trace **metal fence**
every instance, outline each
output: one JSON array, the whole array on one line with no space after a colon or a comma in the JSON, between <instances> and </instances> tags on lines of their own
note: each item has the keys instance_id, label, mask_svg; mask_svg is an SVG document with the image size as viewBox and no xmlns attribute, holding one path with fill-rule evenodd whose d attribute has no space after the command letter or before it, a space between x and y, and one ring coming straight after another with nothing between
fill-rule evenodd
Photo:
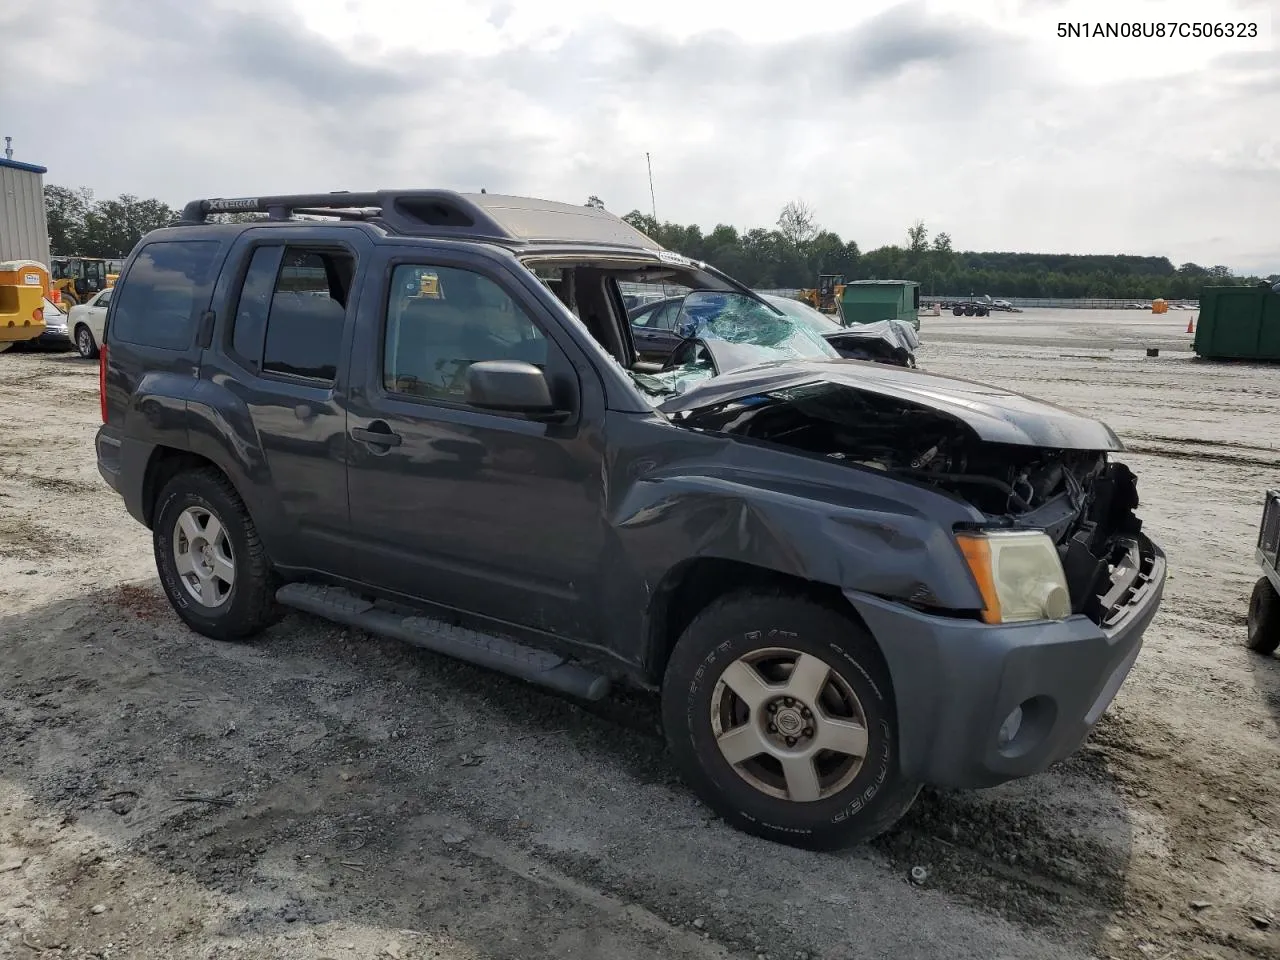
<instances>
[{"instance_id":1,"label":"metal fence","mask_svg":"<svg viewBox=\"0 0 1280 960\"><path fill-rule=\"evenodd\" d=\"M648 299L656 299L675 296L680 296L688 292L688 288L679 285L669 284L651 284L624 282L619 282L620 291L626 296L636 296ZM801 291L800 288L768 289L754 288L757 294L782 296L797 299Z\"/></svg>"},{"instance_id":2,"label":"metal fence","mask_svg":"<svg viewBox=\"0 0 1280 960\"><path fill-rule=\"evenodd\" d=\"M1021 309L1134 309L1151 310L1151 302L1133 299L1093 298L996 298L992 299L1003 299L1014 307ZM681 295L688 292L687 288L677 285L657 284L619 283L624 295L635 296L647 300ZM935 304L975 299L969 296L920 296L921 307L931 307ZM755 293L798 299L801 288L755 288ZM1199 310L1198 300L1169 300L1170 309Z\"/></svg>"},{"instance_id":3,"label":"metal fence","mask_svg":"<svg viewBox=\"0 0 1280 960\"><path fill-rule=\"evenodd\" d=\"M993 297L993 299L1003 299L1015 307L1024 308L1079 309L1140 309L1151 311L1151 302L1137 299L1083 298L1021 298L1013 297L1005 298ZM978 299L972 296L920 296L921 305ZM1198 300L1168 300L1171 309L1199 309Z\"/></svg>"}]
</instances>

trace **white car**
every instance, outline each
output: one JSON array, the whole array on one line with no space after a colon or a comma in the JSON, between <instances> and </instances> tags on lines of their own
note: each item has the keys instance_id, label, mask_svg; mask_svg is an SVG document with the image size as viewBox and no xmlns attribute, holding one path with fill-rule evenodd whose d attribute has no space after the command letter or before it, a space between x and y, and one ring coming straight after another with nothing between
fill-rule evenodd
<instances>
[{"instance_id":1,"label":"white car","mask_svg":"<svg viewBox=\"0 0 1280 960\"><path fill-rule=\"evenodd\" d=\"M73 341L80 356L87 359L97 358L99 346L102 342L107 308L114 289L108 288L97 293L84 304L71 307L68 320Z\"/></svg>"}]
</instances>

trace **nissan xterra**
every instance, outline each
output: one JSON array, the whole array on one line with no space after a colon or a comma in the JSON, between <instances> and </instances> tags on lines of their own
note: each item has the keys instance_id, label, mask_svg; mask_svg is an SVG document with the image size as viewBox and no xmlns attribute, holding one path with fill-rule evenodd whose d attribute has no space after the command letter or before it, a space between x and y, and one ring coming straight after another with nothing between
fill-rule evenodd
<instances>
[{"instance_id":1,"label":"nissan xterra","mask_svg":"<svg viewBox=\"0 0 1280 960\"><path fill-rule=\"evenodd\" d=\"M253 637L288 607L432 649L590 701L619 681L659 692L666 738L678 770L702 799L736 827L785 843L824 849L884 832L909 808L922 783L977 789L1035 773L1076 750L1124 682L1163 594L1165 558L1141 530L1134 474L1111 458L1123 445L1105 424L998 388L833 355L829 344L720 271L666 250L606 211L531 199L440 191L384 191L192 201L176 225L147 234L129 257L109 306L100 358L99 472L151 532L159 578L177 614L200 634L229 641ZM684 285L688 337L659 370L639 370L620 282ZM264 212L261 222L217 225L211 213Z\"/></svg>"}]
</instances>

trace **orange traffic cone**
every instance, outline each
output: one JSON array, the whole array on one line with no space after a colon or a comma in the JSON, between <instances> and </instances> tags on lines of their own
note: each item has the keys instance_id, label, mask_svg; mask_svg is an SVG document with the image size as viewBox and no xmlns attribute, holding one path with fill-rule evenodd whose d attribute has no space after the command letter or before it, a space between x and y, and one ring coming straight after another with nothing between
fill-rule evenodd
<instances>
[{"instance_id":1,"label":"orange traffic cone","mask_svg":"<svg viewBox=\"0 0 1280 960\"><path fill-rule=\"evenodd\" d=\"M1194 321L1195 317L1193 316L1189 318L1188 324L1186 329L1186 333L1190 334L1194 333Z\"/></svg>"}]
</instances>

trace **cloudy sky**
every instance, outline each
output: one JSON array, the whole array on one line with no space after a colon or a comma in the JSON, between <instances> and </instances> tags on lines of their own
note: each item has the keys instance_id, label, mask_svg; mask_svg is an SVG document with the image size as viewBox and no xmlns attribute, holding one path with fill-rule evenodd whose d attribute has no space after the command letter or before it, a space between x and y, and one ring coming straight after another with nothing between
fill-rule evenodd
<instances>
[{"instance_id":1,"label":"cloudy sky","mask_svg":"<svg viewBox=\"0 0 1280 960\"><path fill-rule=\"evenodd\" d=\"M579 202L596 193L618 214L651 207L644 154L651 152L658 216L684 223L771 226L784 202L799 197L815 208L820 223L866 248L901 241L912 220L949 232L960 249L1152 254L1251 271L1280 272L1280 0L922 0L918 2L774 0L518 0L2 0L0 26L6 49L0 135L13 135L15 158L46 165L48 183L91 187L100 198L126 192L179 204L193 197L406 186L477 188ZM1058 22L1120 20L1258 22L1258 40L1060 39Z\"/></svg>"}]
</instances>

